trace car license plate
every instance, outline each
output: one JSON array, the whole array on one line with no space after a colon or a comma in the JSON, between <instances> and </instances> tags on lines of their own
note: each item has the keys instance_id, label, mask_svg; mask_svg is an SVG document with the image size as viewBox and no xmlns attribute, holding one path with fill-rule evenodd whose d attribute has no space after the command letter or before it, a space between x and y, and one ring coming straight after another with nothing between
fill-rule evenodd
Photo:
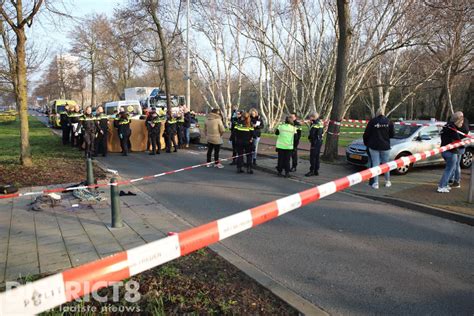
<instances>
[{"instance_id":1,"label":"car license plate","mask_svg":"<svg viewBox=\"0 0 474 316\"><path fill-rule=\"evenodd\" d=\"M353 159L360 160L362 160L362 156L360 155L351 154L349 157Z\"/></svg>"}]
</instances>

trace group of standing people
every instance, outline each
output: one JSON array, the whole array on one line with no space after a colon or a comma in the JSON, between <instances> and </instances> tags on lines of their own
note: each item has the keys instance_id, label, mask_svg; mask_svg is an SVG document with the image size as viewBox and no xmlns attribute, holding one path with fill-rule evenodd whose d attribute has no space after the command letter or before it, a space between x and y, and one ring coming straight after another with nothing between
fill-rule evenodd
<instances>
[{"instance_id":1,"label":"group of standing people","mask_svg":"<svg viewBox=\"0 0 474 316\"><path fill-rule=\"evenodd\" d=\"M96 115L92 115L92 107L89 106L82 112L78 105L73 106L66 103L65 106L64 111L60 112L60 121L62 132L62 143L65 145L70 144L74 147L78 147L81 151L84 146L85 158L91 158L100 154L107 157L108 116L105 115L102 106L98 107L96 111Z\"/></svg>"}]
</instances>

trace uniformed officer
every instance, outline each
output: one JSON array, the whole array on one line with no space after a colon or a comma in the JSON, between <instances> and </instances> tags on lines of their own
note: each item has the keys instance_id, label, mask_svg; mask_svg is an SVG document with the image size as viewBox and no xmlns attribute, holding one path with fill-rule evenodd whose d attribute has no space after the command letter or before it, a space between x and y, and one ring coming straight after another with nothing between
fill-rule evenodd
<instances>
[{"instance_id":1,"label":"uniformed officer","mask_svg":"<svg viewBox=\"0 0 474 316\"><path fill-rule=\"evenodd\" d=\"M311 124L308 138L310 142L310 171L304 175L308 177L319 175L320 159L320 150L323 142L323 138L324 124L319 118L319 114L315 113L310 115Z\"/></svg>"},{"instance_id":2,"label":"uniformed officer","mask_svg":"<svg viewBox=\"0 0 474 316\"><path fill-rule=\"evenodd\" d=\"M184 148L185 143L186 145L185 134L185 125L184 127L185 122L184 117L182 112L180 111L177 116L176 118L177 124L176 122L177 127L178 145L180 149Z\"/></svg>"},{"instance_id":3,"label":"uniformed officer","mask_svg":"<svg viewBox=\"0 0 474 316\"><path fill-rule=\"evenodd\" d=\"M290 116L292 118L294 126L296 127L296 133L294 136L294 148L291 156L292 166L290 170L292 172L296 172L296 170L298 162L298 148L301 136L302 131L301 124L298 120L296 113L291 113Z\"/></svg>"},{"instance_id":4,"label":"uniformed officer","mask_svg":"<svg viewBox=\"0 0 474 316\"><path fill-rule=\"evenodd\" d=\"M243 173L242 168L244 164L244 154L246 158L246 163L247 173L253 174L252 165L253 167L253 157L252 153L254 149L254 145L255 137L254 128L252 124L250 115L247 111L241 114L241 117L234 127L234 136L235 145L238 157L236 161L237 167L237 173Z\"/></svg>"},{"instance_id":5,"label":"uniformed officer","mask_svg":"<svg viewBox=\"0 0 474 316\"><path fill-rule=\"evenodd\" d=\"M104 157L108 156L107 155L108 150L107 146L108 134L108 124L109 120L107 115L105 114L102 106L99 106L96 111L96 120L98 121L98 125L99 129L97 134L96 145L95 155L101 154Z\"/></svg>"},{"instance_id":6,"label":"uniformed officer","mask_svg":"<svg viewBox=\"0 0 474 316\"><path fill-rule=\"evenodd\" d=\"M176 137L177 131L177 122L176 118L172 115L168 113L167 118L165 125L165 136L166 148L166 152L169 153L171 152L171 144L173 144L174 148L174 152L177 152L177 145L175 137Z\"/></svg>"},{"instance_id":7,"label":"uniformed officer","mask_svg":"<svg viewBox=\"0 0 474 316\"><path fill-rule=\"evenodd\" d=\"M60 116L60 123L62 131L62 142L64 146L70 142L70 126L68 117L68 113L70 113L69 105L66 103L63 110L58 113Z\"/></svg>"},{"instance_id":8,"label":"uniformed officer","mask_svg":"<svg viewBox=\"0 0 474 316\"><path fill-rule=\"evenodd\" d=\"M95 117L93 116L92 112L92 108L93 107L89 106L85 109L85 113L80 117L80 121L81 127L84 133L83 134L85 154L85 158L90 158L94 155L95 143L96 135L99 129L99 124Z\"/></svg>"},{"instance_id":9,"label":"uniformed officer","mask_svg":"<svg viewBox=\"0 0 474 316\"><path fill-rule=\"evenodd\" d=\"M146 121L148 129L149 134L148 135L152 148L152 151L148 154L153 155L160 154L161 152L161 145L160 134L162 122L162 120L158 115L158 114L155 109L152 109L150 116Z\"/></svg>"},{"instance_id":10,"label":"uniformed officer","mask_svg":"<svg viewBox=\"0 0 474 316\"><path fill-rule=\"evenodd\" d=\"M120 111L115 119L114 124L114 125L117 129L123 156L127 156L131 149L129 146L131 132L130 125L130 121L129 114L122 108L120 108Z\"/></svg>"},{"instance_id":11,"label":"uniformed officer","mask_svg":"<svg viewBox=\"0 0 474 316\"><path fill-rule=\"evenodd\" d=\"M275 134L278 135L276 146L276 150L278 153L278 161L277 166L278 176L282 176L282 171L285 170L285 177L289 177L290 167L290 158L294 148L294 135L298 132L291 117L289 116L285 119L285 123L279 125L276 130Z\"/></svg>"},{"instance_id":12,"label":"uniformed officer","mask_svg":"<svg viewBox=\"0 0 474 316\"><path fill-rule=\"evenodd\" d=\"M68 114L68 118L70 126L71 136L71 145L74 147L79 147L79 149L81 149L82 143L81 138L82 140L81 133L82 133L80 121L80 117L82 116L79 105L75 105L73 111L72 111Z\"/></svg>"}]
</instances>

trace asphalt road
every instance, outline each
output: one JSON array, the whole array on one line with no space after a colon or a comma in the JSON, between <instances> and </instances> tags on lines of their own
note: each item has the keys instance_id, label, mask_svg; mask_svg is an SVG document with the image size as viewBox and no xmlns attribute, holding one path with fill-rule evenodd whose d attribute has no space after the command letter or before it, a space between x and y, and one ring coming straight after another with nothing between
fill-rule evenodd
<instances>
[{"instance_id":1,"label":"asphalt road","mask_svg":"<svg viewBox=\"0 0 474 316\"><path fill-rule=\"evenodd\" d=\"M295 292L332 314L409 314L472 315L474 311L474 231L472 227L447 220L356 197L343 193L337 193L313 204L302 208L275 220L225 240L223 244L249 262ZM192 224L199 225L308 188L308 185L256 171L254 175L236 174L235 169L227 164L224 169L201 168L161 177L153 181L135 183L140 189ZM205 151L197 147L176 153L152 156L142 153L133 153L127 158L114 153L101 161L113 169L119 170L122 177L134 178L188 166L205 160ZM229 152L223 150L222 157L230 156Z\"/></svg>"}]
</instances>

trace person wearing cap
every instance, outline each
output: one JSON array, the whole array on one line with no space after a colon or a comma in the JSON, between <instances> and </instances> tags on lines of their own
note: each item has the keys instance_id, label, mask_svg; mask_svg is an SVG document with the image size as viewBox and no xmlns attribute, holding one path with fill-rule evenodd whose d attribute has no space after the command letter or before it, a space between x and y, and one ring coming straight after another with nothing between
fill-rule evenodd
<instances>
[{"instance_id":1,"label":"person wearing cap","mask_svg":"<svg viewBox=\"0 0 474 316\"><path fill-rule=\"evenodd\" d=\"M108 152L107 144L108 136L108 122L109 120L107 115L105 114L102 106L98 106L96 112L96 119L98 123L98 131L96 141L96 146L95 153L96 155L100 154L104 157L106 157Z\"/></svg>"},{"instance_id":2,"label":"person wearing cap","mask_svg":"<svg viewBox=\"0 0 474 316\"><path fill-rule=\"evenodd\" d=\"M296 127L297 132L294 136L294 148L291 157L292 166L290 170L290 172L296 172L296 170L298 162L298 153L297 149L300 141L302 131L301 127L301 123L298 121L297 116L295 112L294 112L290 114L291 119L292 118L294 126Z\"/></svg>"},{"instance_id":3,"label":"person wearing cap","mask_svg":"<svg viewBox=\"0 0 474 316\"><path fill-rule=\"evenodd\" d=\"M186 142L185 139L185 127L184 129L185 120L181 109L177 114L176 121L177 132L178 140L178 145L180 149L184 148Z\"/></svg>"},{"instance_id":4,"label":"person wearing cap","mask_svg":"<svg viewBox=\"0 0 474 316\"><path fill-rule=\"evenodd\" d=\"M310 115L311 126L310 125L308 138L310 142L310 168L309 172L305 174L306 177L315 176L319 176L320 160L320 150L323 143L323 139L324 123L320 119L318 113L314 113Z\"/></svg>"},{"instance_id":5,"label":"person wearing cap","mask_svg":"<svg viewBox=\"0 0 474 316\"><path fill-rule=\"evenodd\" d=\"M81 127L84 132L83 133L85 157L88 158L92 158L94 154L96 134L99 129L98 122L92 113L92 106L87 106L84 114L80 116L80 121Z\"/></svg>"},{"instance_id":6,"label":"person wearing cap","mask_svg":"<svg viewBox=\"0 0 474 316\"><path fill-rule=\"evenodd\" d=\"M120 111L114 122L114 125L117 129L123 156L127 156L131 149L130 144L131 129L130 128L130 121L129 114L122 108L120 108Z\"/></svg>"},{"instance_id":7,"label":"person wearing cap","mask_svg":"<svg viewBox=\"0 0 474 316\"><path fill-rule=\"evenodd\" d=\"M150 117L149 118L148 117L146 122L149 134L148 133L148 137L152 147L152 149L149 155L153 155L160 154L161 152L161 145L160 136L161 126L162 122L158 115L158 114L154 108L150 113Z\"/></svg>"},{"instance_id":8,"label":"person wearing cap","mask_svg":"<svg viewBox=\"0 0 474 316\"><path fill-rule=\"evenodd\" d=\"M294 147L294 136L297 132L297 129L294 125L293 119L289 116L285 118L285 123L279 125L274 133L278 136L276 144L276 150L278 154L278 161L277 166L278 176L282 176L282 171L285 170L285 177L289 177L290 167L290 160Z\"/></svg>"},{"instance_id":9,"label":"person wearing cap","mask_svg":"<svg viewBox=\"0 0 474 316\"><path fill-rule=\"evenodd\" d=\"M177 122L176 117L175 117L169 113L166 120L165 125L165 135L166 151L167 153L171 153L171 144L173 144L174 148L174 152L178 152L177 147L178 147L176 142L177 126Z\"/></svg>"},{"instance_id":10,"label":"person wearing cap","mask_svg":"<svg viewBox=\"0 0 474 316\"><path fill-rule=\"evenodd\" d=\"M70 109L68 103L65 103L64 110L63 110L58 113L60 116L60 122L62 133L62 144L65 145L69 144L70 140L70 125L68 117L68 113L70 113Z\"/></svg>"}]
</instances>

